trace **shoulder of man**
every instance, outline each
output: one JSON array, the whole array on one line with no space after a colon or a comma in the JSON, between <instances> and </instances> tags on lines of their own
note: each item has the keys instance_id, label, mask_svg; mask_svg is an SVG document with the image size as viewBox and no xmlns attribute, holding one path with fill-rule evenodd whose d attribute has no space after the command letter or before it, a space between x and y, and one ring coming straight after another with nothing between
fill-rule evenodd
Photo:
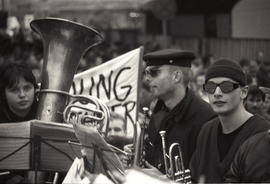
<instances>
[{"instance_id":1,"label":"shoulder of man","mask_svg":"<svg viewBox=\"0 0 270 184\"><path fill-rule=\"evenodd\" d=\"M192 100L191 103L191 109L193 109L195 113L199 113L200 115L200 119L204 120L209 121L215 118L216 116L217 118L217 115L213 110L209 103L205 102L204 100L199 97L195 95L194 95Z\"/></svg>"},{"instance_id":2,"label":"shoulder of man","mask_svg":"<svg viewBox=\"0 0 270 184\"><path fill-rule=\"evenodd\" d=\"M214 117L208 121L203 125L201 129L200 134L207 134L207 132L209 132L218 125L220 121L218 117L216 116Z\"/></svg>"},{"instance_id":3,"label":"shoulder of man","mask_svg":"<svg viewBox=\"0 0 270 184\"><path fill-rule=\"evenodd\" d=\"M268 138L270 142L270 134L269 136L268 131L262 131L264 132L260 132L250 137L243 143L241 147L244 147L258 145L258 141L259 143L260 141L266 139L264 138Z\"/></svg>"},{"instance_id":4,"label":"shoulder of man","mask_svg":"<svg viewBox=\"0 0 270 184\"><path fill-rule=\"evenodd\" d=\"M265 182L264 179L270 179L270 177L266 178L263 178L262 175L264 175L265 170L270 160L269 156L270 146L270 137L267 130L262 132L258 133L248 138L240 147L236 154L228 172L226 173L225 177L225 181L230 183L241 182L247 182L247 178L249 182L253 181L250 179L256 179L256 180L260 178L260 180ZM251 171L256 171L255 173ZM260 159L261 161L257 160ZM249 170L250 172L247 171ZM259 178L257 177L260 176Z\"/></svg>"},{"instance_id":5,"label":"shoulder of man","mask_svg":"<svg viewBox=\"0 0 270 184\"><path fill-rule=\"evenodd\" d=\"M254 115L253 118L252 123L253 121L253 125L250 126L255 128L254 129L253 131L256 133L268 130L269 128L270 130L270 121L267 120L259 115Z\"/></svg>"}]
</instances>

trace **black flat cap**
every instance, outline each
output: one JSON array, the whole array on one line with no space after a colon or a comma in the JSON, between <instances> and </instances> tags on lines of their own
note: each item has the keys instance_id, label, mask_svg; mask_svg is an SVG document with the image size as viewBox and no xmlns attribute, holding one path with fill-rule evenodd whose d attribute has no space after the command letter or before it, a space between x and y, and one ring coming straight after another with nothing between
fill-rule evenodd
<instances>
[{"instance_id":1,"label":"black flat cap","mask_svg":"<svg viewBox=\"0 0 270 184\"><path fill-rule=\"evenodd\" d=\"M161 65L175 65L185 67L191 67L191 62L195 59L195 55L192 51L175 49L164 49L157 51L148 53L143 56L143 60L146 61L146 65L148 66L152 66L152 65L156 66Z\"/></svg>"}]
</instances>

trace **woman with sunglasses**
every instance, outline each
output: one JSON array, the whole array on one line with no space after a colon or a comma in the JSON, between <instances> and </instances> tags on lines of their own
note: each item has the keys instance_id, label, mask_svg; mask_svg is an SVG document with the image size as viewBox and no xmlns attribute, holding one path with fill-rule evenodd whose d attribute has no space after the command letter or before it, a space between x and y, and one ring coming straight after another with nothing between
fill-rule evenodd
<instances>
[{"instance_id":1,"label":"woman with sunglasses","mask_svg":"<svg viewBox=\"0 0 270 184\"><path fill-rule=\"evenodd\" d=\"M247 95L248 91L248 87L246 84L246 77L239 64L233 61L226 59L220 59L209 67L206 73L206 78L204 88L208 96L210 104L214 111L218 114L218 118L214 119L203 126L197 141L197 145L191 161L190 167L193 181L198 182L202 181L201 178L203 178L205 182L216 183L225 182L224 177L229 170L230 166L237 151L244 141L255 134L270 129L270 124L260 116L249 113L245 108L243 102Z\"/></svg>"}]
</instances>

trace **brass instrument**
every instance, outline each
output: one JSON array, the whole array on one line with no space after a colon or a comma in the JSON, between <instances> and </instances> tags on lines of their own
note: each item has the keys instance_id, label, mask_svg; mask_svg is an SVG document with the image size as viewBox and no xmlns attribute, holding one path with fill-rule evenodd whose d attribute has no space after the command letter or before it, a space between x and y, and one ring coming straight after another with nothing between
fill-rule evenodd
<instances>
[{"instance_id":1,"label":"brass instrument","mask_svg":"<svg viewBox=\"0 0 270 184\"><path fill-rule=\"evenodd\" d=\"M68 20L56 18L46 18L42 19L36 19L30 23L31 28L40 35L43 41L44 57L44 62L41 75L41 88L39 92L39 102L36 117L37 119L52 122L63 122L63 112L68 103L70 97L69 92L73 79L75 73L79 64L80 59L84 52L94 46L102 42L103 39L100 33L89 27Z\"/></svg>"},{"instance_id":2,"label":"brass instrument","mask_svg":"<svg viewBox=\"0 0 270 184\"><path fill-rule=\"evenodd\" d=\"M63 114L64 122L72 124L77 123L92 127L93 127L99 131L100 133L106 137L108 132L108 128L110 117L110 113L109 109L105 103L99 99L93 96L79 95L69 95L70 97L69 103L64 110Z\"/></svg>"},{"instance_id":3,"label":"brass instrument","mask_svg":"<svg viewBox=\"0 0 270 184\"><path fill-rule=\"evenodd\" d=\"M179 143L173 143L169 148L169 156L166 152L166 143L165 139L166 131L161 131L159 132L162 140L162 148L164 160L165 170L166 174L168 178L173 180L174 181L184 183L191 183L190 169L185 169L183 160L182 151ZM175 149L176 149L177 153L178 154L173 154ZM169 158L169 164L168 162L167 158L168 160Z\"/></svg>"},{"instance_id":4,"label":"brass instrument","mask_svg":"<svg viewBox=\"0 0 270 184\"><path fill-rule=\"evenodd\" d=\"M144 108L142 109L144 114L144 120L140 125L137 121L136 127L135 125L134 138L134 142L135 148L134 157L133 166L145 167L144 166L144 146L145 132L147 125L147 117L149 110L150 109L146 107L142 107Z\"/></svg>"},{"instance_id":5,"label":"brass instrument","mask_svg":"<svg viewBox=\"0 0 270 184\"><path fill-rule=\"evenodd\" d=\"M62 123L64 116L67 121L70 117L69 113L65 113L63 118L63 112L69 112L74 106L65 110L66 106L73 103L73 104L78 101L92 101L86 98L78 97L68 94L81 57L85 51L102 42L103 39L100 33L89 27L68 20L56 18L45 18L43 19L39 19L33 20L30 24L31 28L41 36L43 42L44 56L44 61L41 76L41 87L38 95L39 101L37 110L36 119L51 122L58 122ZM57 183L58 172L55 173L54 183ZM88 116L84 117L85 122L90 117ZM91 114L98 114L98 110ZM105 115L99 117L104 120ZM37 178L36 171L35 173L35 181Z\"/></svg>"},{"instance_id":6,"label":"brass instrument","mask_svg":"<svg viewBox=\"0 0 270 184\"><path fill-rule=\"evenodd\" d=\"M129 145L131 150L131 152L127 151L124 151L114 147L115 146L110 145L112 149L119 153L120 153L127 156L128 158L128 167L138 167L143 168L144 166L144 146L145 130L147 126L147 117L149 109L150 108L144 107L143 106L144 119L140 124L138 121L133 125L134 131L133 140L133 144L131 144Z\"/></svg>"}]
</instances>

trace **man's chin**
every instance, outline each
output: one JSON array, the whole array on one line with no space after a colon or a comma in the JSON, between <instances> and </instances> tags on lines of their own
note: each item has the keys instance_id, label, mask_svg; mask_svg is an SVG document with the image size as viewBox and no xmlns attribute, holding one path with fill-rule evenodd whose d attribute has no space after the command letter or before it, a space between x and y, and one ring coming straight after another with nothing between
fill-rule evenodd
<instances>
[{"instance_id":1,"label":"man's chin","mask_svg":"<svg viewBox=\"0 0 270 184\"><path fill-rule=\"evenodd\" d=\"M230 111L223 109L219 108L215 108L217 109L214 109L214 112L221 116L225 116L230 114L231 111Z\"/></svg>"}]
</instances>

